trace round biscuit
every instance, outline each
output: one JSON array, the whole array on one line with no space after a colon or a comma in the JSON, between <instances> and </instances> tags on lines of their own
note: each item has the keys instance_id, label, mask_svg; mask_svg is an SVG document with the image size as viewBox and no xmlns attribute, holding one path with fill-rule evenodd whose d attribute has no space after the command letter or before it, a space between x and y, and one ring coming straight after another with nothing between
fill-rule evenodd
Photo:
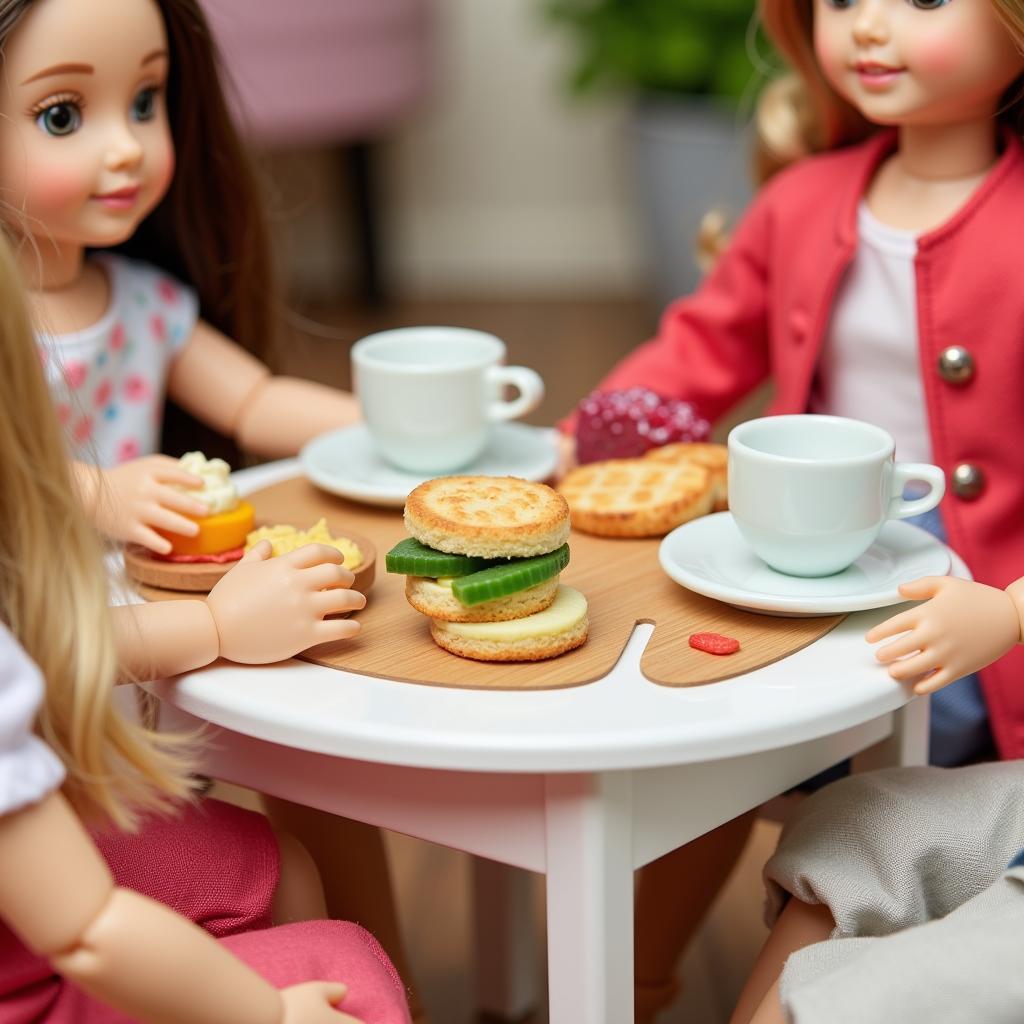
<instances>
[{"instance_id":1,"label":"round biscuit","mask_svg":"<svg viewBox=\"0 0 1024 1024\"><path fill-rule=\"evenodd\" d=\"M563 497L547 485L512 477L468 476L449 476L426 481L409 494L405 507L405 522L408 532L422 543L441 551L484 557L527 557L552 552L566 542L570 529L569 509Z\"/></svg>"},{"instance_id":2,"label":"round biscuit","mask_svg":"<svg viewBox=\"0 0 1024 1024\"><path fill-rule=\"evenodd\" d=\"M508 596L467 607L459 602L449 587L441 586L431 579L423 577L407 576L405 593L408 603L417 611L431 618L449 622L493 622L520 619L548 608L555 600L559 582L557 576L527 589Z\"/></svg>"}]
</instances>

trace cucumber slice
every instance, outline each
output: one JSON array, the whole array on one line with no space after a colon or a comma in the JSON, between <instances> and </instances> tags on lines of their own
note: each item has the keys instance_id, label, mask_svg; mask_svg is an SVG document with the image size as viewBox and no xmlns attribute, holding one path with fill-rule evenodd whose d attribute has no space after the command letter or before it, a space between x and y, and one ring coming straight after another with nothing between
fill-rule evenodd
<instances>
[{"instance_id":1,"label":"cucumber slice","mask_svg":"<svg viewBox=\"0 0 1024 1024\"><path fill-rule=\"evenodd\" d=\"M385 556L386 572L432 578L445 577L458 577L477 572L493 564L495 560L441 552L424 545L414 538L406 538L393 547Z\"/></svg>"},{"instance_id":2,"label":"cucumber slice","mask_svg":"<svg viewBox=\"0 0 1024 1024\"><path fill-rule=\"evenodd\" d=\"M569 549L567 544L544 555L510 560L453 580L452 588L454 595L461 604L467 607L513 594L543 582L559 574L569 562Z\"/></svg>"}]
</instances>

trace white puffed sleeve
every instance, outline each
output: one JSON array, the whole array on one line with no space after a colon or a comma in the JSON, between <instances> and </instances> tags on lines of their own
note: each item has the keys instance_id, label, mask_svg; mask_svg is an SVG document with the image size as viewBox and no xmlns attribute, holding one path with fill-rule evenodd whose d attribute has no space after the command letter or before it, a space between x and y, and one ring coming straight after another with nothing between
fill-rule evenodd
<instances>
[{"instance_id":1,"label":"white puffed sleeve","mask_svg":"<svg viewBox=\"0 0 1024 1024\"><path fill-rule=\"evenodd\" d=\"M32 732L33 724L44 695L44 685L39 671L5 626L0 622L0 816L37 802L61 785L65 773L62 763L52 750Z\"/></svg>"}]
</instances>

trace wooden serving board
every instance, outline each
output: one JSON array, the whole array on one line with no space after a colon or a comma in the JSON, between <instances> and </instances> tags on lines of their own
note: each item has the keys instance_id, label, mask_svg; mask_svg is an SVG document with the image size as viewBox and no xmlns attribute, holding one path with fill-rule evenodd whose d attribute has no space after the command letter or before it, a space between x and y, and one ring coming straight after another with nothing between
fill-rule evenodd
<instances>
[{"instance_id":1,"label":"wooden serving board","mask_svg":"<svg viewBox=\"0 0 1024 1024\"><path fill-rule=\"evenodd\" d=\"M313 648L299 656L314 663L378 677L429 685L479 689L547 689L580 685L604 677L614 665L637 622L653 622L656 628L642 658L641 669L649 680L666 686L689 686L711 683L761 667L798 650L829 632L844 617L786 618L743 612L685 590L666 576L657 562L658 540L610 540L574 532L570 538L571 560L561 579L586 595L590 608L590 637L584 646L555 659L533 663L483 663L461 658L439 649L430 638L428 620L410 607L404 597L404 577L384 573L383 554L407 535L398 510L367 507L321 492L300 476L248 496L261 517L282 522L311 522L324 515L342 532L355 531L372 539L381 555L382 566L366 608L356 614L363 627L357 639ZM720 632L740 639L741 651L721 658L690 649L687 641L692 632Z\"/></svg>"}]
</instances>

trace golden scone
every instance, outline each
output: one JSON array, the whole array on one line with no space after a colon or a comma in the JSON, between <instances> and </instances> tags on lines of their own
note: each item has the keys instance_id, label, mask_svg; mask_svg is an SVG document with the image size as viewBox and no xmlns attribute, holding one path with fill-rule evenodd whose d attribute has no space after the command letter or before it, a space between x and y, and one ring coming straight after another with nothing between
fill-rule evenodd
<instances>
[{"instance_id":1,"label":"golden scone","mask_svg":"<svg viewBox=\"0 0 1024 1024\"><path fill-rule=\"evenodd\" d=\"M549 486L512 477L450 476L433 479L418 486L408 496L405 507L405 522L408 532L423 544L443 552L485 557L526 557L548 553L562 546L567 540L570 530L569 510L564 498Z\"/></svg>"},{"instance_id":2,"label":"golden scone","mask_svg":"<svg viewBox=\"0 0 1024 1024\"><path fill-rule=\"evenodd\" d=\"M509 621L457 623L431 620L431 635L435 642L447 651L470 659L493 662L506 661L537 661L557 656L582 645L586 641L588 632L588 611L586 599L580 592L570 587L559 585L555 600L549 608L529 616Z\"/></svg>"},{"instance_id":3,"label":"golden scone","mask_svg":"<svg viewBox=\"0 0 1024 1024\"><path fill-rule=\"evenodd\" d=\"M664 535L681 524L708 513L712 506L714 494L708 470L693 463L673 464L644 458L594 462L571 471L558 485L569 504L573 526L585 532L608 537L647 537Z\"/></svg>"},{"instance_id":4,"label":"golden scone","mask_svg":"<svg viewBox=\"0 0 1024 1024\"><path fill-rule=\"evenodd\" d=\"M450 580L436 580L425 577L407 576L405 593L409 603L414 609L431 618L451 622L494 622L522 618L548 608L555 600L558 584L558 576L508 596L470 606L463 605L453 594Z\"/></svg>"},{"instance_id":5,"label":"golden scone","mask_svg":"<svg viewBox=\"0 0 1024 1024\"><path fill-rule=\"evenodd\" d=\"M681 442L654 448L644 454L646 458L667 463L693 462L709 470L715 494L714 498L713 511L723 511L728 509L728 488L727 484L728 446L721 444L690 442Z\"/></svg>"}]
</instances>

